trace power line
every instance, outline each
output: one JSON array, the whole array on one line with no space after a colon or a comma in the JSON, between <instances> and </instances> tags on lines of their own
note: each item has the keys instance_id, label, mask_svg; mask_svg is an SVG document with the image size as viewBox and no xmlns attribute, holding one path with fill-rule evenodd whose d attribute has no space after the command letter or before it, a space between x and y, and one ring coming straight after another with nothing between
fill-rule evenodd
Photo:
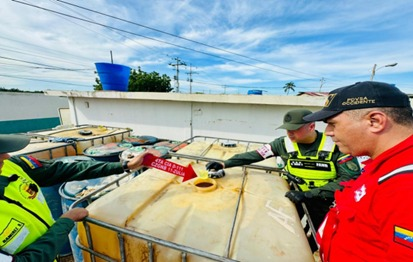
<instances>
[{"instance_id":1,"label":"power line","mask_svg":"<svg viewBox=\"0 0 413 262\"><path fill-rule=\"evenodd\" d=\"M19 76L15 76L0 74L0 76L10 78L23 79L27 80L43 82L50 83L55 83L65 85L77 86L81 86L90 87L91 85L73 84L74 83L61 82L57 81L43 80L27 77Z\"/></svg>"},{"instance_id":2,"label":"power line","mask_svg":"<svg viewBox=\"0 0 413 262\"><path fill-rule=\"evenodd\" d=\"M22 3L33 7L38 8L57 14L58 16L62 16L61 18L66 18L64 16L74 19L80 20L81 21L98 25L114 31L115 32L119 31L120 32L125 32L129 34L138 36L163 43L175 46L192 51L223 59L237 63L242 64L264 70L276 72L281 74L288 75L296 77L295 75L288 74L265 68L260 67L246 63L241 62L234 60L200 51L190 48L178 45L175 45L169 42L160 40L155 38L148 37L138 34L120 29L115 27L107 26L106 25L91 21L90 19L80 19L77 17L51 10L29 4L24 3L20 1L12 0L15 2ZM213 48L225 52L226 50L218 48L205 44L178 36L164 32L167 34L189 41ZM66 20L71 22L79 26L83 26L79 23L75 23L69 19ZM240 55L239 56L254 60L254 58L250 58L246 56ZM128 39L134 39L128 37L123 34L118 33ZM303 80L310 80L315 81L315 79L300 79ZM237 55L236 53L228 51L227 53L231 53ZM287 70L296 71L291 69L285 68ZM304 72L295 71L302 74ZM91 27L83 27L89 29ZM146 28L151 29L150 26ZM68 9L72 11L74 9ZM268 64L268 63L261 61L264 63ZM278 67L280 66L274 65L272 65ZM63 0L59 2L64 2ZM156 28L152 30L157 30ZM160 32L164 31L158 30ZM223 84L218 84L221 86ZM261 60L257 60L254 61L259 61Z\"/></svg>"},{"instance_id":3,"label":"power line","mask_svg":"<svg viewBox=\"0 0 413 262\"><path fill-rule=\"evenodd\" d=\"M57 70L74 71L83 71L87 70L88 71L92 69L72 69L60 67L47 65L47 64L33 62L17 59L10 58L8 57L0 56L1 60L2 59L13 61L26 63L30 64L39 65L38 67L35 67L34 68L46 69L53 70ZM43 66L41 67L39 67L39 66Z\"/></svg>"},{"instance_id":4,"label":"power line","mask_svg":"<svg viewBox=\"0 0 413 262\"><path fill-rule=\"evenodd\" d=\"M69 5L85 10L91 12L117 20L131 24L148 29L161 33L171 36L207 47L220 51L234 55L251 60L269 65L283 69L310 76L317 77L319 78L319 76L315 75L284 67L266 62L266 61L261 60L246 56L241 54L217 47L184 37L151 27L138 23L107 14L91 9L78 5L61 0L56 0L63 3Z\"/></svg>"},{"instance_id":5,"label":"power line","mask_svg":"<svg viewBox=\"0 0 413 262\"><path fill-rule=\"evenodd\" d=\"M57 59L53 57L49 57L40 55L33 54L32 52L30 53L16 50L8 48L0 47L1 50L3 50L15 53L26 55L32 56L36 57L45 58L52 60L58 61L71 64L80 65L80 64L72 62L67 60L61 59Z\"/></svg>"},{"instance_id":6,"label":"power line","mask_svg":"<svg viewBox=\"0 0 413 262\"><path fill-rule=\"evenodd\" d=\"M114 40L113 38L109 37L105 34L92 30L88 27L85 27L79 24L64 18L65 17L58 16L60 17L65 19L65 20L75 24L76 25L100 35L108 39L110 39ZM111 30L114 31L114 32L132 41L137 44L149 49L155 50L155 49L151 47L134 40L135 39L131 38L124 34L115 31L117 30ZM66 6L64 5L66 4L60 4L58 5L85 18L85 19L88 17ZM123 43L121 43L121 44L130 48L131 47ZM54 1L50 0L49 1L56 3L54 4L58 4ZM94 20L89 20L92 21Z\"/></svg>"},{"instance_id":7,"label":"power line","mask_svg":"<svg viewBox=\"0 0 413 262\"><path fill-rule=\"evenodd\" d=\"M85 19L67 14L57 11L27 3L16 0L11 0L13 1L22 4L26 5L46 11L69 17L75 19L97 25L114 30L145 38L151 40L159 42L170 45L187 50L200 53L206 55L217 58L222 59L236 63L245 65L259 69L269 71L302 79L303 80L313 80L311 79L307 79L298 77L294 75L270 69L257 66L247 63L228 58L212 54L202 51L187 47L175 44L165 41L150 37L139 34L111 26Z\"/></svg>"}]
</instances>

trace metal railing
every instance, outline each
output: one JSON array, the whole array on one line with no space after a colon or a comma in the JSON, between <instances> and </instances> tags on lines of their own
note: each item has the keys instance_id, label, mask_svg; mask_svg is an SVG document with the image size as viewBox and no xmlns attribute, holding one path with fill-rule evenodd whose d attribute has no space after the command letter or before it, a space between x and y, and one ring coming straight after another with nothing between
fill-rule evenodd
<instances>
[{"instance_id":1,"label":"metal railing","mask_svg":"<svg viewBox=\"0 0 413 262\"><path fill-rule=\"evenodd\" d=\"M245 152L251 150L251 146L256 145L263 145L267 143L261 142L244 140L224 138L204 136L195 136L188 139L178 144L169 151L168 155L178 158L183 158L195 160L196 162L203 161L222 161L222 159L214 158L205 156L214 144L219 144L225 147L232 148L231 144L235 144L236 146L241 145L245 146ZM186 144L190 144L198 141L204 141L210 143L199 155L181 153L175 150L181 147ZM251 164L249 165L244 165L244 167L255 169L264 170L270 172L277 172L281 173L284 172L281 168L266 166L255 164Z\"/></svg>"},{"instance_id":2,"label":"metal railing","mask_svg":"<svg viewBox=\"0 0 413 262\"><path fill-rule=\"evenodd\" d=\"M213 158L205 156L214 144L220 144L225 147L225 146L233 144L238 145L245 145L245 152L250 151L251 145L263 145L268 143L262 142L252 141L235 139L214 137L206 136L194 136L178 144L169 151L169 155L179 158L185 158L192 159L198 161L222 161L222 159ZM199 155L187 154L181 153L174 149L180 148L186 144L190 144L197 141L201 141L210 143ZM275 172L281 174L287 174L289 173L280 168L255 164L248 165L244 165L244 167L249 168L263 170L269 173ZM316 233L317 231L312 221L306 205L303 201L301 205L306 216L311 235L315 243L317 243L316 238ZM289 183L291 188L294 188L294 190L299 190L298 186L295 182L291 181Z\"/></svg>"},{"instance_id":3,"label":"metal railing","mask_svg":"<svg viewBox=\"0 0 413 262\"><path fill-rule=\"evenodd\" d=\"M160 245L172 249L176 250L181 252L181 261L183 262L187 261L187 255L190 254L209 259L212 261L233 262L238 261L228 257L232 238L233 230L236 220L236 216L235 214L231 229L231 236L227 246L226 256L221 256L198 249L168 241L145 234L110 224L93 218L87 217L82 222L84 226L88 244L88 246L82 245L79 240L79 235L76 239L76 245L81 249L89 253L90 259L92 262L96 261L95 257L98 257L107 261L119 261L94 250L93 247L93 241L90 228L89 223L104 228L111 230L117 233L118 238L121 261L126 261L126 257L123 236L125 235L146 241L149 252L149 256L148 258L150 262L154 262L154 244ZM81 207L85 205L81 204L86 201L89 204L93 202L94 196L103 192L109 187L115 185L119 186L121 180L129 176L131 173L124 173L115 180L97 189L91 193L77 200L71 204L70 209L80 206ZM240 201L243 190L240 191L235 212L237 215ZM244 168L243 186L244 186L246 173Z\"/></svg>"},{"instance_id":4,"label":"metal railing","mask_svg":"<svg viewBox=\"0 0 413 262\"><path fill-rule=\"evenodd\" d=\"M224 261L226 262L237 261L229 257L236 220L240 203L244 189L247 168L258 169L266 171L270 175L272 172L280 174L286 172L278 168L251 164L243 167L243 176L241 188L235 210L230 233L226 248L225 255L223 256L218 255L198 249L168 241L145 234L121 227L102 221L88 217L82 222L84 226L87 240L87 246L81 244L78 236L76 240L76 245L81 249L89 254L91 261L96 261L96 257L109 261L120 261L112 258L93 249L93 241L89 224L92 224L116 232L118 240L121 261L126 261L124 236L128 236L145 241L150 254L148 258L150 262L154 261L154 244L166 247L181 252L181 262L187 261L188 254L206 258L212 261ZM104 191L109 187L115 185L120 186L119 181L130 175L130 173L124 173L117 179L97 189L91 193L75 201L70 207L70 209L79 206L85 206L81 204L86 201L89 204L93 202L94 196ZM201 139L212 140L212 144L207 148L211 148L214 143L241 143L246 145L246 151L251 144L263 144L265 143L240 140L228 139L224 138L206 137L194 137L184 141L176 146L177 147L184 143L190 143L197 139ZM193 155L183 154L174 151L175 146L169 153L176 158L185 158L197 161L218 161L223 159L217 159L205 157L207 149L203 151L200 155ZM316 232L305 205L303 202L303 209L308 219L307 221L310 227L311 233L314 238ZM296 187L298 186L292 182L291 186Z\"/></svg>"}]
</instances>

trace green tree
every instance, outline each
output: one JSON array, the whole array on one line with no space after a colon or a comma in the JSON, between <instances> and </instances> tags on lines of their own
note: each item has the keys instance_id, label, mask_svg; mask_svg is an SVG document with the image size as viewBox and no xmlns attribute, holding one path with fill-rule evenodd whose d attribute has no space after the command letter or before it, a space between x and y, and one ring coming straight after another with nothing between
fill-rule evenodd
<instances>
[{"instance_id":1,"label":"green tree","mask_svg":"<svg viewBox=\"0 0 413 262\"><path fill-rule=\"evenodd\" d=\"M169 92L173 90L171 86L171 81L170 77L164 74L161 77L158 72L147 73L142 71L139 66L138 71L132 70L129 80L129 84L128 91L151 92Z\"/></svg>"},{"instance_id":2,"label":"green tree","mask_svg":"<svg viewBox=\"0 0 413 262\"><path fill-rule=\"evenodd\" d=\"M16 92L31 93L45 93L42 91L28 91L22 90L15 88L8 89L1 87L0 90L0 92Z\"/></svg>"},{"instance_id":3,"label":"green tree","mask_svg":"<svg viewBox=\"0 0 413 262\"><path fill-rule=\"evenodd\" d=\"M99 90L97 91L102 90L103 90L103 88L99 78L97 76L95 79L96 84L93 85L94 89L95 90ZM97 74L96 70L95 73L96 74Z\"/></svg>"},{"instance_id":4,"label":"green tree","mask_svg":"<svg viewBox=\"0 0 413 262\"><path fill-rule=\"evenodd\" d=\"M129 78L128 91L133 92L169 92L173 90L171 86L171 81L170 77L164 74L161 76L156 72L149 73L142 71L139 66L137 71L134 69L132 70ZM95 78L96 84L92 86L94 86L94 90L103 90L102 85L99 78Z\"/></svg>"},{"instance_id":5,"label":"green tree","mask_svg":"<svg viewBox=\"0 0 413 262\"><path fill-rule=\"evenodd\" d=\"M296 87L294 83L293 82L289 82L287 83L286 83L284 87L282 88L284 88L284 92L288 93L286 94L288 95L290 90L292 90L294 93L295 89L294 88Z\"/></svg>"}]
</instances>

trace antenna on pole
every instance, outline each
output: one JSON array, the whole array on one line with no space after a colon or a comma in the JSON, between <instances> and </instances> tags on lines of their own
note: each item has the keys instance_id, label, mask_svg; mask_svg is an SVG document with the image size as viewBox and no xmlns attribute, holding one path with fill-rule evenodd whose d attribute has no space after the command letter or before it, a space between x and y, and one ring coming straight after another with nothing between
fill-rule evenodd
<instances>
[{"instance_id":1,"label":"antenna on pole","mask_svg":"<svg viewBox=\"0 0 413 262\"><path fill-rule=\"evenodd\" d=\"M321 89L323 85L325 82L325 80L323 76L320 80L320 85L319 92L321 92Z\"/></svg>"},{"instance_id":2,"label":"antenna on pole","mask_svg":"<svg viewBox=\"0 0 413 262\"><path fill-rule=\"evenodd\" d=\"M176 75L174 77L176 89L176 92L179 93L179 66L182 65L186 66L186 63L182 61L177 57L175 58L171 58L177 62L173 63L170 63L168 64L174 67L175 67L176 73Z\"/></svg>"},{"instance_id":3,"label":"antenna on pole","mask_svg":"<svg viewBox=\"0 0 413 262\"><path fill-rule=\"evenodd\" d=\"M193 81L192 76L193 74L197 74L197 73L192 71L192 64L190 64L190 68L189 73L187 73L189 76L187 80L188 82L189 80L190 89L189 93L192 94L192 83Z\"/></svg>"}]
</instances>

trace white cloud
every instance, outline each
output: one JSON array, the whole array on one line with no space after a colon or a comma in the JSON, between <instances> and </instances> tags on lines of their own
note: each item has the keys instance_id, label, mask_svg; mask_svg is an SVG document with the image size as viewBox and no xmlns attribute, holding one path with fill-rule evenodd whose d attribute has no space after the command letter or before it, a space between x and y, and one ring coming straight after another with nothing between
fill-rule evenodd
<instances>
[{"instance_id":1,"label":"white cloud","mask_svg":"<svg viewBox=\"0 0 413 262\"><path fill-rule=\"evenodd\" d=\"M118 29L114 30L12 1L3 2L0 11L0 21L4 25L0 29L0 43L2 71L0 75L1 87L27 90L52 89L77 89L69 85L62 85L56 82L78 84L78 90L91 90L94 83L94 62L111 60L110 50L115 63L121 63L150 72L155 71L173 77L174 72L168 64L175 56L197 68L198 74L194 75L194 83L202 79L214 93L222 89L217 83L230 87L241 85L249 86L254 85L280 88L288 81L295 81L298 90L312 86L317 91L322 77L326 79L324 86L327 90L356 81L369 79L373 64L384 65L398 61L397 68L380 68L376 80L399 83L409 92L413 93L407 86L413 86L411 45L413 36L411 27L407 26L413 22L410 13L413 3L401 0L389 1L380 0L328 2L315 0L311 1L271 0L265 1L213 0L209 1L195 0L156 0L152 1L78 0L69 2L135 23L128 23L71 6L55 0L25 0L30 4L47 8ZM63 71L32 68L33 64L10 60L6 58L73 69L87 68L91 71ZM181 79L186 79L187 71L183 70ZM183 81L182 86L189 85Z\"/></svg>"}]
</instances>

